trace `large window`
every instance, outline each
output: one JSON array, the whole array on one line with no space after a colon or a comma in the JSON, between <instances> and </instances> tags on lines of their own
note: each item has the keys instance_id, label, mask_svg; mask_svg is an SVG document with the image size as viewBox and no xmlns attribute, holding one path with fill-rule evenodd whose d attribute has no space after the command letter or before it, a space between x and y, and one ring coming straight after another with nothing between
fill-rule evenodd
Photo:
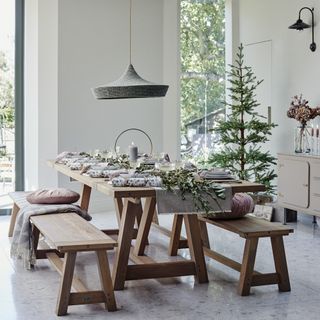
<instances>
[{"instance_id":1,"label":"large window","mask_svg":"<svg viewBox=\"0 0 320 320\"><path fill-rule=\"evenodd\" d=\"M188 158L188 157L199 160L205 158L218 144L217 138L212 130L218 119L225 116L225 108L224 104L225 98L225 0L181 0L181 96L181 153L183 157Z\"/></svg>"},{"instance_id":2,"label":"large window","mask_svg":"<svg viewBox=\"0 0 320 320\"><path fill-rule=\"evenodd\" d=\"M23 36L24 15L23 10L24 0L0 0L0 215L10 212L10 200L7 194L11 191L23 189L23 159L21 150L23 150L22 138L23 128L23 111Z\"/></svg>"},{"instance_id":3,"label":"large window","mask_svg":"<svg viewBox=\"0 0 320 320\"><path fill-rule=\"evenodd\" d=\"M14 69L15 47L15 1L9 0L0 0L0 214L5 211L6 206L8 202L7 193L15 190L15 133L14 110Z\"/></svg>"}]
</instances>

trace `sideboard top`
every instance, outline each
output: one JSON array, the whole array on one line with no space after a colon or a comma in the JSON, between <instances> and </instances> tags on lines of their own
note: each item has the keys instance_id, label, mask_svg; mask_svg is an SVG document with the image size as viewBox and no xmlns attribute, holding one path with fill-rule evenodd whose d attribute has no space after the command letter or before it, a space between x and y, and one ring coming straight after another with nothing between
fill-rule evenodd
<instances>
[{"instance_id":1,"label":"sideboard top","mask_svg":"<svg viewBox=\"0 0 320 320\"><path fill-rule=\"evenodd\" d=\"M292 157L307 158L320 159L320 155L306 154L300 153L302 154L296 153L279 153L276 155L281 156L288 156Z\"/></svg>"}]
</instances>

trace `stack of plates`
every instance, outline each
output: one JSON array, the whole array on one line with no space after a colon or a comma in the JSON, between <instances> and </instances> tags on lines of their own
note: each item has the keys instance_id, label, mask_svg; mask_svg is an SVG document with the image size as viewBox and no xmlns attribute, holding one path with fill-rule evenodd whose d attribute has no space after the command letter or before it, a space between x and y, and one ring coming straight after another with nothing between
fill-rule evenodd
<instances>
[{"instance_id":1,"label":"stack of plates","mask_svg":"<svg viewBox=\"0 0 320 320\"><path fill-rule=\"evenodd\" d=\"M222 171L206 171L208 172L203 172L201 175L201 177L205 179L218 180L231 180L235 178L228 172Z\"/></svg>"}]
</instances>

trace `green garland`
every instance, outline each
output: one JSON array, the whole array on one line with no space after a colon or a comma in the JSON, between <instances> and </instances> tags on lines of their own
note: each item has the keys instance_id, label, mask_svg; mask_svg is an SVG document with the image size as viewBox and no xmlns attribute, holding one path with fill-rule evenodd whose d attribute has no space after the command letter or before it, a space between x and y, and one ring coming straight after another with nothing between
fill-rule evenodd
<instances>
[{"instance_id":1,"label":"green garland","mask_svg":"<svg viewBox=\"0 0 320 320\"><path fill-rule=\"evenodd\" d=\"M210 208L210 204L208 200L208 197L212 199L216 202L222 212L223 210L216 198L225 199L225 195L223 187L210 181L197 179L195 173L188 170L182 169L177 169L170 171L155 171L154 174L161 177L163 186L167 191L174 192L177 186L181 193L182 200L185 200L187 194L191 194L194 204L196 208L199 212L204 212L208 214L212 209Z\"/></svg>"}]
</instances>

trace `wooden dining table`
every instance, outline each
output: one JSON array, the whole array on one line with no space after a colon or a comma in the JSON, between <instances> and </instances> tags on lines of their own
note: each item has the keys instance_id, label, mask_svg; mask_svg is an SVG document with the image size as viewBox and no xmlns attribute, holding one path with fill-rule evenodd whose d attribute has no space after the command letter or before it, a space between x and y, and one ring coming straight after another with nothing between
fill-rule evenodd
<instances>
[{"instance_id":1,"label":"wooden dining table","mask_svg":"<svg viewBox=\"0 0 320 320\"><path fill-rule=\"evenodd\" d=\"M171 231L163 227L159 224L156 210L156 192L154 188L142 187L114 187L104 178L92 178L82 174L77 170L72 170L66 165L55 163L55 161L48 161L48 165L71 179L80 182L82 186L80 205L82 209L88 210L90 199L91 191L96 190L114 199L115 210L119 228L115 229L102 230L107 234L111 236L117 236L118 245L116 249L116 253L112 271L112 278L115 290L123 290L127 280L150 279L194 275L196 279L199 283L203 283L208 282L208 278L203 249L203 242L207 236L207 230L203 223L199 223L197 213L175 214L174 224L183 217L186 229L186 238L179 240L179 248L189 248L191 259L189 260L158 262L145 254L146 247L149 243L148 238L152 224L158 230L167 236L171 237ZM227 183L223 182L232 188L232 193L243 192L249 192L264 191L264 186L260 184L242 181ZM171 239L169 253L172 252L172 239ZM134 264L129 264L130 259Z\"/></svg>"}]
</instances>

